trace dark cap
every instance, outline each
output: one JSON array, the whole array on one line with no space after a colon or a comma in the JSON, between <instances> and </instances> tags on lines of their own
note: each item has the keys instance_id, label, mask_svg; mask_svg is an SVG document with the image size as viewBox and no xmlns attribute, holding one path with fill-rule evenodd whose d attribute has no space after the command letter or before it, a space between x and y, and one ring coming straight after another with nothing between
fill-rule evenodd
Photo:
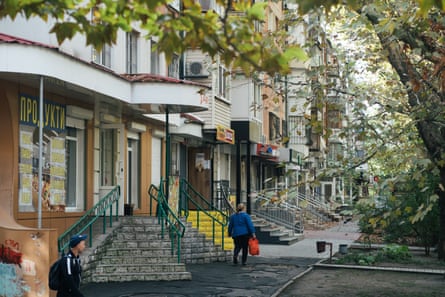
<instances>
[{"instance_id":1,"label":"dark cap","mask_svg":"<svg viewBox=\"0 0 445 297\"><path fill-rule=\"evenodd\" d=\"M81 235L76 235L71 238L70 241L70 248L72 248L76 246L82 241L86 240L87 239L87 235L83 235L79 234Z\"/></svg>"}]
</instances>

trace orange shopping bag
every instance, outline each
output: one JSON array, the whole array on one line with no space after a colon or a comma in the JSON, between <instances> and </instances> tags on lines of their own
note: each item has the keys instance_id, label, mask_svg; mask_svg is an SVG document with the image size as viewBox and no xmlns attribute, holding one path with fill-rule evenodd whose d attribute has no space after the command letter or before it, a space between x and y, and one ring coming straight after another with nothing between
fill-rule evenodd
<instances>
[{"instance_id":1,"label":"orange shopping bag","mask_svg":"<svg viewBox=\"0 0 445 297\"><path fill-rule=\"evenodd\" d=\"M257 238L253 238L253 237L249 239L249 254L253 256L255 255L259 255L260 251L259 250L259 242Z\"/></svg>"}]
</instances>

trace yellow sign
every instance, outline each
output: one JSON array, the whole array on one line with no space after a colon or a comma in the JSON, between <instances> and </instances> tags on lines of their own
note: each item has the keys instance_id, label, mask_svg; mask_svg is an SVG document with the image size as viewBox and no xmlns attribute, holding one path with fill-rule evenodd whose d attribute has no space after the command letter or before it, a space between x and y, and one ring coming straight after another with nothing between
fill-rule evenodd
<instances>
[{"instance_id":1,"label":"yellow sign","mask_svg":"<svg viewBox=\"0 0 445 297\"><path fill-rule=\"evenodd\" d=\"M225 142L230 144L234 144L235 142L235 132L234 130L220 125L216 125L216 139L219 141Z\"/></svg>"},{"instance_id":2,"label":"yellow sign","mask_svg":"<svg viewBox=\"0 0 445 297\"><path fill-rule=\"evenodd\" d=\"M44 100L43 108L44 128L57 131L61 131L65 130L66 118L66 109L64 105L59 104L51 102ZM27 95L22 94L20 97L20 122L25 125L38 126L39 124L39 104L38 99Z\"/></svg>"}]
</instances>

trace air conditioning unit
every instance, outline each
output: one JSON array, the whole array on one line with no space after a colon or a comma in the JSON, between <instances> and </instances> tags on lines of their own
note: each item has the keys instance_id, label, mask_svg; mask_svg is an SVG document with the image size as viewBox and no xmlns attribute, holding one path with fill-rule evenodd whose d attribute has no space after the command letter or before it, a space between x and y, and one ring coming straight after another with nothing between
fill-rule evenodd
<instances>
[{"instance_id":1,"label":"air conditioning unit","mask_svg":"<svg viewBox=\"0 0 445 297\"><path fill-rule=\"evenodd\" d=\"M205 65L201 62L195 61L197 62L191 62L187 64L186 73L186 77L205 78L209 77L209 73L205 67Z\"/></svg>"}]
</instances>

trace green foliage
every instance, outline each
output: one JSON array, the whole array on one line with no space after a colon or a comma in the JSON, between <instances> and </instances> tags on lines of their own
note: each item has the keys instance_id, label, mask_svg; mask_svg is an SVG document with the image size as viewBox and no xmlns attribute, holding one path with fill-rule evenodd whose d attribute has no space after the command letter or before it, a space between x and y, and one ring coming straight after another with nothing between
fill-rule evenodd
<instances>
[{"instance_id":1,"label":"green foliage","mask_svg":"<svg viewBox=\"0 0 445 297\"><path fill-rule=\"evenodd\" d=\"M412 256L407 246L403 246L394 244L389 244L391 245L386 245L380 253L382 254L382 257L390 260L396 262L402 262L407 260L411 258Z\"/></svg>"},{"instance_id":2,"label":"green foliage","mask_svg":"<svg viewBox=\"0 0 445 297\"><path fill-rule=\"evenodd\" d=\"M377 264L377 263L386 262L402 263L410 261L412 256L407 246L404 246L391 244L384 247L380 250L368 252L352 252L343 256L336 261L337 264L353 264L365 266L369 266Z\"/></svg>"}]
</instances>

